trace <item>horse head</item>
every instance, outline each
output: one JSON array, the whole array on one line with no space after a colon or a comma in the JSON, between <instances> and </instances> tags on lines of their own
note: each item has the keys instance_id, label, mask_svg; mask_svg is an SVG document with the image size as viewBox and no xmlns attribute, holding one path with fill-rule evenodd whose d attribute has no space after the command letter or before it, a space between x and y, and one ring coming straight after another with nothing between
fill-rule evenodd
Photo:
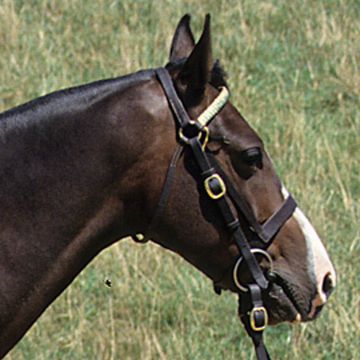
<instances>
[{"instance_id":1,"label":"horse head","mask_svg":"<svg viewBox=\"0 0 360 360\"><path fill-rule=\"evenodd\" d=\"M262 299L269 315L270 325L285 321L306 321L314 319L327 300L336 283L335 270L317 233L303 212L295 205L291 211L286 211L284 203L290 195L277 175L271 160L260 137L232 104L228 100L207 125L205 130L188 129L185 139L196 138L203 148L203 152L213 166L226 176L223 198L230 198L229 184L238 201L227 201L229 209L239 222L240 230L251 248L251 252L269 284L262 290ZM241 299L247 291L247 285L253 281L250 266L243 260L241 251L234 238L234 231L230 229L216 203L207 192L201 174L202 170L192 150L184 144L185 148L173 176L169 193L159 222L150 232L151 238L161 245L176 252L212 279L217 290L226 289L239 293ZM167 70L179 98L194 126L199 117L219 95L219 87L227 87L223 72L217 61L213 63L211 47L210 18L207 16L200 40L196 44L189 23L190 18L187 14L181 19L173 38ZM157 137L157 143L164 143L162 161L167 163L176 141L182 142L183 133L179 132L179 126L174 119L175 115L164 95L160 85L157 92L159 117L168 123L167 130ZM287 212L287 216L283 217L281 224L277 224L266 244L261 242L261 237L254 227L261 229L278 212ZM156 189L148 219L152 216L161 191ZM240 316L245 311L246 307L240 308Z\"/></svg>"}]
</instances>

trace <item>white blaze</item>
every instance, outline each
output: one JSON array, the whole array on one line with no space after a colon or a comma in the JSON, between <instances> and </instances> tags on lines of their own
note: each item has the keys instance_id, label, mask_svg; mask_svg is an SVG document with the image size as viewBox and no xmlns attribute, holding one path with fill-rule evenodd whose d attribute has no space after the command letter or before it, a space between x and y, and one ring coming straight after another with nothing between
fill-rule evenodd
<instances>
[{"instance_id":1,"label":"white blaze","mask_svg":"<svg viewBox=\"0 0 360 360\"><path fill-rule=\"evenodd\" d=\"M312 308L309 317L313 316L317 307L326 303L327 297L323 290L324 279L329 274L334 288L336 283L336 275L335 270L330 260L327 252L323 244L311 223L301 210L297 207L293 214L294 219L296 220L305 238L307 250L307 258L310 278L311 278L316 282L317 294L312 303ZM285 199L289 194L285 187L282 187L282 193Z\"/></svg>"}]
</instances>

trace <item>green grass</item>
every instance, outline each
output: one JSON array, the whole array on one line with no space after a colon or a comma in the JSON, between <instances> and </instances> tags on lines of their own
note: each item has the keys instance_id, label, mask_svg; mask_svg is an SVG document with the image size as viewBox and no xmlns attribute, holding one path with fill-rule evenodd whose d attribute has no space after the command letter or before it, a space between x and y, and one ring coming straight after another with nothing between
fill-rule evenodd
<instances>
[{"instance_id":1,"label":"green grass","mask_svg":"<svg viewBox=\"0 0 360 360\"><path fill-rule=\"evenodd\" d=\"M262 136L283 180L312 220L324 240L338 271L339 284L330 302L317 322L294 327L286 324L267 330L265 340L274 359L357 359L360 348L360 288L359 200L360 190L359 138L360 128L360 1L356 0L190 1L97 1L0 0L0 111L58 89L166 64L172 34L178 20L186 12L193 14L193 26L198 36L206 11L212 14L214 56L220 58L228 73L233 102ZM217 298L212 292L211 282L179 258L153 245L139 246L125 240L105 251L88 267L46 312L10 354L9 359L254 359L252 347L237 319L235 295L228 294ZM114 285L110 288L103 283L109 277Z\"/></svg>"}]
</instances>

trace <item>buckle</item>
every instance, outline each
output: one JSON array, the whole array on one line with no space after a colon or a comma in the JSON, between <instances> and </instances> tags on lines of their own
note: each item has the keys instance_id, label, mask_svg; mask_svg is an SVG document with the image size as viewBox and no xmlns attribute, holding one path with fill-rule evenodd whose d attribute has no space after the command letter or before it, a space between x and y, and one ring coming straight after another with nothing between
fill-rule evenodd
<instances>
[{"instance_id":1,"label":"buckle","mask_svg":"<svg viewBox=\"0 0 360 360\"><path fill-rule=\"evenodd\" d=\"M216 200L220 198L225 195L226 191L226 187L224 182L222 178L221 178L219 174L215 173L204 180L204 183L205 189L208 195L211 199Z\"/></svg>"},{"instance_id":2,"label":"buckle","mask_svg":"<svg viewBox=\"0 0 360 360\"><path fill-rule=\"evenodd\" d=\"M261 306L262 307L255 307L251 310L250 315L250 325L252 329L253 330L257 332L262 331L265 329L268 324L268 315L267 311L265 307Z\"/></svg>"}]
</instances>

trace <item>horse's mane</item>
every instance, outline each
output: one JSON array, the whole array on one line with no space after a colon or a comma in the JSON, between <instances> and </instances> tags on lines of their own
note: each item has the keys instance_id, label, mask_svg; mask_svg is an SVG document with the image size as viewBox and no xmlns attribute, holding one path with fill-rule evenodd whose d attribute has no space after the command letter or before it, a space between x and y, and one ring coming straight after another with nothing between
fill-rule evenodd
<instances>
[{"instance_id":1,"label":"horse's mane","mask_svg":"<svg viewBox=\"0 0 360 360\"><path fill-rule=\"evenodd\" d=\"M40 117L43 115L49 115L55 112L68 112L77 109L81 109L84 105L88 106L96 100L103 98L116 91L120 91L133 84L139 81L149 79L153 74L153 70L146 70L135 73L119 77L96 81L83 85L73 87L56 91L40 97L8 110L0 114L0 125L8 120L16 119L16 122L21 122L22 119L30 119L34 117Z\"/></svg>"},{"instance_id":2,"label":"horse's mane","mask_svg":"<svg viewBox=\"0 0 360 360\"><path fill-rule=\"evenodd\" d=\"M21 126L22 127L35 121L70 112L79 111L89 106L96 101L103 99L109 95L122 90L135 83L149 79L154 75L154 70L144 70L135 73L119 77L96 81L87 84L56 91L40 97L8 110L0 114L0 130ZM217 59L215 62L211 73L210 82L214 87L226 86L226 73ZM182 59L174 63L170 63L165 66L168 68L181 67L184 63L186 59Z\"/></svg>"}]
</instances>

